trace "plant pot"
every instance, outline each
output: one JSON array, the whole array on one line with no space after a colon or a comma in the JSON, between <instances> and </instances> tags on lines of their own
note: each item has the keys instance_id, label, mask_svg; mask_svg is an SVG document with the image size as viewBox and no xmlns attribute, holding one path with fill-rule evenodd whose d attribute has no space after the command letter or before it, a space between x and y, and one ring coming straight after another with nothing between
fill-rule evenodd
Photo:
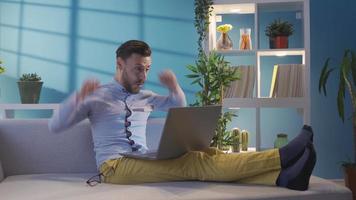
<instances>
[{"instance_id":1,"label":"plant pot","mask_svg":"<svg viewBox=\"0 0 356 200\"><path fill-rule=\"evenodd\" d=\"M344 174L345 186L349 188L352 191L353 195L353 200L356 200L356 164L349 166L343 166L344 170Z\"/></svg>"},{"instance_id":2,"label":"plant pot","mask_svg":"<svg viewBox=\"0 0 356 200\"><path fill-rule=\"evenodd\" d=\"M39 101L41 91L43 83L44 82L34 81L18 81L18 86L21 99L21 103L26 104L37 104Z\"/></svg>"},{"instance_id":3,"label":"plant pot","mask_svg":"<svg viewBox=\"0 0 356 200\"><path fill-rule=\"evenodd\" d=\"M230 151L231 150L231 146L230 145L226 145L220 144L222 145L218 145L217 148L222 151Z\"/></svg>"},{"instance_id":4,"label":"plant pot","mask_svg":"<svg viewBox=\"0 0 356 200\"><path fill-rule=\"evenodd\" d=\"M274 37L270 37L269 39L270 39L269 45L270 43L270 48L273 49L288 48L288 36L278 36Z\"/></svg>"}]
</instances>

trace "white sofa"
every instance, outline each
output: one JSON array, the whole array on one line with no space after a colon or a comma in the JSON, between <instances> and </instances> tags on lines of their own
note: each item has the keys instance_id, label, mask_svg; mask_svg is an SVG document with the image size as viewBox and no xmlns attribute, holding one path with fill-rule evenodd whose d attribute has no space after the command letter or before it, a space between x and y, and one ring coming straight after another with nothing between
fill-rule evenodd
<instances>
[{"instance_id":1,"label":"white sofa","mask_svg":"<svg viewBox=\"0 0 356 200\"><path fill-rule=\"evenodd\" d=\"M352 200L351 192L346 188L324 179L312 177L309 190L301 192L272 186L246 185L235 183L197 182L173 182L133 185L123 185L101 184L94 187L87 186L85 182L89 177L97 173L95 163L90 129L88 121L84 121L71 129L60 134L49 133L47 126L47 119L12 120L0 120L0 200L18 200L22 199L33 200L46 200L55 199L72 200L127 199L214 199L288 199L325 200L333 199L342 200ZM148 131L149 136L148 145L155 146L158 140L163 120L149 120Z\"/></svg>"}]
</instances>

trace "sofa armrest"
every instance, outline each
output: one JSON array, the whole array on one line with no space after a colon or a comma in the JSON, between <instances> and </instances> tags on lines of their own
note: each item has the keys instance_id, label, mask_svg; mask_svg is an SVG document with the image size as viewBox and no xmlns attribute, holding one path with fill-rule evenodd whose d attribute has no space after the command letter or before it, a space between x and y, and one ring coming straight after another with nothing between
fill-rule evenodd
<instances>
[{"instance_id":1,"label":"sofa armrest","mask_svg":"<svg viewBox=\"0 0 356 200\"><path fill-rule=\"evenodd\" d=\"M1 183L4 178L4 175L2 167L1 160L0 161L0 181Z\"/></svg>"}]
</instances>

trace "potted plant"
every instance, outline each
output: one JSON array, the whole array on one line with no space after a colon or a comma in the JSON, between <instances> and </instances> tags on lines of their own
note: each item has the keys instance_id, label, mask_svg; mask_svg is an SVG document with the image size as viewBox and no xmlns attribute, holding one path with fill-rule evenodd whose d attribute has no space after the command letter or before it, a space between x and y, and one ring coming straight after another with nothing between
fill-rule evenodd
<instances>
[{"instance_id":1,"label":"potted plant","mask_svg":"<svg viewBox=\"0 0 356 200\"><path fill-rule=\"evenodd\" d=\"M20 91L21 102L25 104L37 104L39 101L41 91L43 83L40 76L35 73L28 73L26 74L22 74L22 75L17 83L18 83L19 93Z\"/></svg>"},{"instance_id":2,"label":"potted plant","mask_svg":"<svg viewBox=\"0 0 356 200\"><path fill-rule=\"evenodd\" d=\"M345 173L345 185L351 189L353 193L353 198L356 199L356 55L354 51L347 49L344 53L341 63L339 66L339 86L337 98L337 104L339 117L340 117L344 123L345 118L345 109L344 111L345 94L347 90L351 99L352 107L352 114L351 112L353 129L354 153L354 162L345 162L344 161L342 165ZM329 69L330 63L329 65L330 58L328 58L325 63L320 75L319 82L319 93L323 93L326 97L327 94L326 89L326 84L330 74L330 73L336 69L334 68Z\"/></svg>"},{"instance_id":3,"label":"potted plant","mask_svg":"<svg viewBox=\"0 0 356 200\"><path fill-rule=\"evenodd\" d=\"M223 88L228 86L233 81L238 80L239 76L237 69L230 67L229 62L225 61L223 56L220 55L215 52L205 53L202 45L206 39L209 23L209 18L211 14L213 1L211 0L195 0L195 25L198 35L198 58L195 65L190 65L186 67L193 73L186 76L193 79L192 84L197 84L200 86L201 90L196 93L197 100L192 106L203 106L221 104L223 97ZM212 141L211 146L222 148L231 143L230 131L226 131L226 125L232 118L234 114L230 112L225 112L219 119L215 135ZM225 28L229 29L231 28L227 27Z\"/></svg>"},{"instance_id":4,"label":"potted plant","mask_svg":"<svg viewBox=\"0 0 356 200\"><path fill-rule=\"evenodd\" d=\"M287 21L284 21L280 19L276 19L267 26L265 32L266 36L270 37L269 38L269 44L271 49L282 48L288 48L288 37L293 34L294 30L293 25Z\"/></svg>"}]
</instances>

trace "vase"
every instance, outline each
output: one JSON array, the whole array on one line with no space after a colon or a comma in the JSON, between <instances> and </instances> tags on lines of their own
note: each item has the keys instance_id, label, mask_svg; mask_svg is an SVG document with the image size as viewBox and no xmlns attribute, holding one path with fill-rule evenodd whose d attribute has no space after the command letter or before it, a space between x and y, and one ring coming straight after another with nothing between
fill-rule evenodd
<instances>
[{"instance_id":1,"label":"vase","mask_svg":"<svg viewBox=\"0 0 356 200\"><path fill-rule=\"evenodd\" d=\"M39 101L40 96L43 83L44 82L32 81L17 81L22 104L37 104Z\"/></svg>"},{"instance_id":2,"label":"vase","mask_svg":"<svg viewBox=\"0 0 356 200\"><path fill-rule=\"evenodd\" d=\"M288 48L289 44L288 46L288 36L275 36L277 37L272 37L268 38L270 39L270 48L273 49Z\"/></svg>"},{"instance_id":3,"label":"vase","mask_svg":"<svg viewBox=\"0 0 356 200\"><path fill-rule=\"evenodd\" d=\"M353 200L356 200L356 165L351 165L349 166L343 166L344 172L344 176L345 186L349 188L352 191L353 195Z\"/></svg>"},{"instance_id":4,"label":"vase","mask_svg":"<svg viewBox=\"0 0 356 200\"><path fill-rule=\"evenodd\" d=\"M277 133L277 137L274 142L274 148L280 148L287 144L288 142L288 135L283 133L279 133L278 135Z\"/></svg>"},{"instance_id":5,"label":"vase","mask_svg":"<svg viewBox=\"0 0 356 200\"><path fill-rule=\"evenodd\" d=\"M232 41L227 33L221 33L220 37L217 42L217 49L220 50L231 50L233 46L233 45Z\"/></svg>"}]
</instances>

